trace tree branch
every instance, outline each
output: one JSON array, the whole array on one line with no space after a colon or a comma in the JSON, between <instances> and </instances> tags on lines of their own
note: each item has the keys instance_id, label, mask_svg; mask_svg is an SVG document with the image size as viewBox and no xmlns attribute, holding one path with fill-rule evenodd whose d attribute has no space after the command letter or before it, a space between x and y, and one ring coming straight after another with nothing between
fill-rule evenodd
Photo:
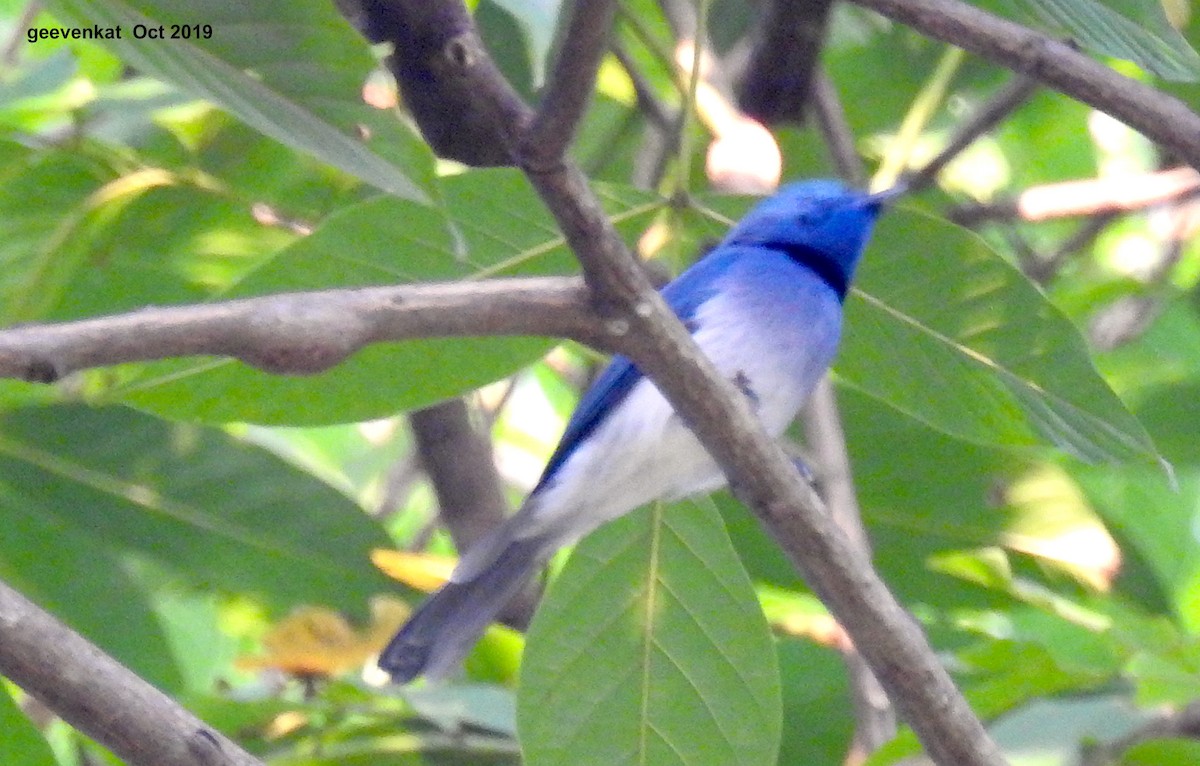
<instances>
[{"instance_id":1,"label":"tree branch","mask_svg":"<svg viewBox=\"0 0 1200 766\"><path fill-rule=\"evenodd\" d=\"M526 164L537 166L556 163L566 152L593 93L595 77L601 60L606 50L615 15L615 0L587 0L573 4L570 21L538 110L525 134L522 149Z\"/></svg>"},{"instance_id":2,"label":"tree branch","mask_svg":"<svg viewBox=\"0 0 1200 766\"><path fill-rule=\"evenodd\" d=\"M1200 174L1190 166L1147 173L1072 180L1031 187L1012 197L985 203L964 204L950 211L949 218L963 226L974 227L988 221L1017 218L1032 222L1068 217L1097 216L1134 211L1193 196L1200 190Z\"/></svg>"},{"instance_id":3,"label":"tree branch","mask_svg":"<svg viewBox=\"0 0 1200 766\"><path fill-rule=\"evenodd\" d=\"M818 385L802 415L808 445L816 453L819 470L819 485L835 519L851 542L869 559L872 555L870 541L857 499L844 431L833 387L827 374ZM839 648L847 669L855 715L855 733L845 762L848 766L861 763L872 753L895 736L897 728L895 709L871 668L851 640ZM862 185L866 174L862 161L855 150L852 132L832 81L818 67L813 82L813 106L820 131L840 176L850 183Z\"/></svg>"},{"instance_id":4,"label":"tree branch","mask_svg":"<svg viewBox=\"0 0 1200 766\"><path fill-rule=\"evenodd\" d=\"M330 368L368 344L424 337L515 335L566 337L605 347L605 335L578 279L564 277L421 284L281 294L209 304L144 309L133 313L58 324L23 326L0 330L0 376L47 383L79 369L182 356L209 355L233 357L271 373L310 374Z\"/></svg>"},{"instance_id":5,"label":"tree branch","mask_svg":"<svg viewBox=\"0 0 1200 766\"><path fill-rule=\"evenodd\" d=\"M811 102L812 83L817 75L819 57L824 40L831 9L834 4L832 0L772 0L761 5L759 20L755 27L753 44L736 89L739 107L749 116L765 123L788 122L803 123L805 110Z\"/></svg>"},{"instance_id":6,"label":"tree branch","mask_svg":"<svg viewBox=\"0 0 1200 766\"><path fill-rule=\"evenodd\" d=\"M957 0L852 0L857 4L925 34L999 63L1017 72L1027 74L1063 93L1113 116L1165 147L1177 153L1194 167L1200 168L1200 118L1178 99L1124 76L1084 55L1065 43Z\"/></svg>"},{"instance_id":7,"label":"tree branch","mask_svg":"<svg viewBox=\"0 0 1200 766\"><path fill-rule=\"evenodd\" d=\"M472 423L469 409L462 399L456 398L410 413L409 420L421 461L436 493L441 511L440 515L458 550L465 551L507 516L508 507L501 489L501 480L495 468L490 440L478 432Z\"/></svg>"},{"instance_id":8,"label":"tree branch","mask_svg":"<svg viewBox=\"0 0 1200 766\"><path fill-rule=\"evenodd\" d=\"M911 191L918 191L933 183L940 172L960 153L982 135L990 131L1032 95L1040 84L1037 79L1026 75L1018 74L956 130L952 139L935 157L906 179Z\"/></svg>"},{"instance_id":9,"label":"tree branch","mask_svg":"<svg viewBox=\"0 0 1200 766\"><path fill-rule=\"evenodd\" d=\"M263 766L262 762L213 729L0 580L0 672L71 724L134 766Z\"/></svg>"},{"instance_id":10,"label":"tree branch","mask_svg":"<svg viewBox=\"0 0 1200 766\"><path fill-rule=\"evenodd\" d=\"M520 150L519 135L534 114L497 70L480 37L470 14L461 2L429 2L425 0L356 0L362 13L353 15L356 24L372 42L392 42L393 51L387 62L396 79L405 105L431 147L440 155L474 166L513 165ZM475 91L482 86L490 89L486 94Z\"/></svg>"}]
</instances>

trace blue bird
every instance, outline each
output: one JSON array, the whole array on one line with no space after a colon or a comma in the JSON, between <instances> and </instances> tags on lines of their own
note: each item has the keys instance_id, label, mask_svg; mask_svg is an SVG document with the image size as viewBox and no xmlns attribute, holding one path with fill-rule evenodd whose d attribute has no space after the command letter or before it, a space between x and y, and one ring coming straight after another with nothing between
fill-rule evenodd
<instances>
[{"instance_id":1,"label":"blue bird","mask_svg":"<svg viewBox=\"0 0 1200 766\"><path fill-rule=\"evenodd\" d=\"M381 653L378 665L401 684L422 675L439 679L454 671L488 625L560 547L572 543L600 525L654 500L671 500L715 490L726 483L723 473L654 385L629 359L616 355L582 397L540 479L517 513L465 553L447 584L425 601ZM840 338L842 303L875 220L895 190L869 196L830 179L790 184L754 207L713 250L662 289L662 296L715 366L745 394L767 431L776 438L786 429L831 363Z\"/></svg>"}]
</instances>

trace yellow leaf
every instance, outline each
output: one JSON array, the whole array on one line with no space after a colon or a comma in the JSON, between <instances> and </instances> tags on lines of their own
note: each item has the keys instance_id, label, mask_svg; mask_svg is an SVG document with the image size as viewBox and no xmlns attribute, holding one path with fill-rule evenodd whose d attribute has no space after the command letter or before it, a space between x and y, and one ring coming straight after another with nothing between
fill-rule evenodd
<instances>
[{"instance_id":1,"label":"yellow leaf","mask_svg":"<svg viewBox=\"0 0 1200 766\"><path fill-rule=\"evenodd\" d=\"M275 626L263 639L264 655L238 658L237 667L250 670L273 668L297 675L312 676L331 676L356 669L364 664L367 659L379 651L407 617L408 609L401 601L387 597L377 597L371 601L372 620L363 630L356 630L338 613L327 608L311 606L301 607Z\"/></svg>"},{"instance_id":2,"label":"yellow leaf","mask_svg":"<svg viewBox=\"0 0 1200 766\"><path fill-rule=\"evenodd\" d=\"M423 553L406 552L389 549L376 549L371 552L372 563L386 575L410 587L425 592L431 592L442 586L449 578L457 561L454 557Z\"/></svg>"}]
</instances>

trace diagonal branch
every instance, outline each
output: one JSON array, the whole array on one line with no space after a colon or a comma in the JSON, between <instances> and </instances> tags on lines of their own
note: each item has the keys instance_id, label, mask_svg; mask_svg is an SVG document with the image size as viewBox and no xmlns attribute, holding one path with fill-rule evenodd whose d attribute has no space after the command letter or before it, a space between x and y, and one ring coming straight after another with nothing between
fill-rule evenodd
<instances>
[{"instance_id":1,"label":"diagonal branch","mask_svg":"<svg viewBox=\"0 0 1200 766\"><path fill-rule=\"evenodd\" d=\"M134 766L263 766L262 762L245 752L236 744L208 726L157 689L0 581L0 672L68 722L110 749L113 753Z\"/></svg>"},{"instance_id":2,"label":"diagonal branch","mask_svg":"<svg viewBox=\"0 0 1200 766\"><path fill-rule=\"evenodd\" d=\"M1200 168L1200 117L1178 99L1125 76L1081 53L1065 43L957 0L852 0L857 4L933 37L999 63L1017 72L1027 74L1060 92L1113 116L1165 147L1176 152L1193 167Z\"/></svg>"}]
</instances>

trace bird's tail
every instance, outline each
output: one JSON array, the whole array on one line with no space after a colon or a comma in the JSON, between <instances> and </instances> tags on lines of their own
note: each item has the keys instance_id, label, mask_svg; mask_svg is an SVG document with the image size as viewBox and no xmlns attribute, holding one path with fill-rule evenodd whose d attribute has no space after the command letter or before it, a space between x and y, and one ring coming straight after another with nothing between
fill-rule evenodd
<instances>
[{"instance_id":1,"label":"bird's tail","mask_svg":"<svg viewBox=\"0 0 1200 766\"><path fill-rule=\"evenodd\" d=\"M506 540L496 553L493 541L484 541L480 550L472 550L472 554L483 554L493 560L480 567L472 555L466 557L453 578L424 602L414 613L381 653L377 664L392 676L393 682L406 683L422 675L432 678L443 678L457 668L487 627L545 561L547 556L545 541L538 538Z\"/></svg>"}]
</instances>

